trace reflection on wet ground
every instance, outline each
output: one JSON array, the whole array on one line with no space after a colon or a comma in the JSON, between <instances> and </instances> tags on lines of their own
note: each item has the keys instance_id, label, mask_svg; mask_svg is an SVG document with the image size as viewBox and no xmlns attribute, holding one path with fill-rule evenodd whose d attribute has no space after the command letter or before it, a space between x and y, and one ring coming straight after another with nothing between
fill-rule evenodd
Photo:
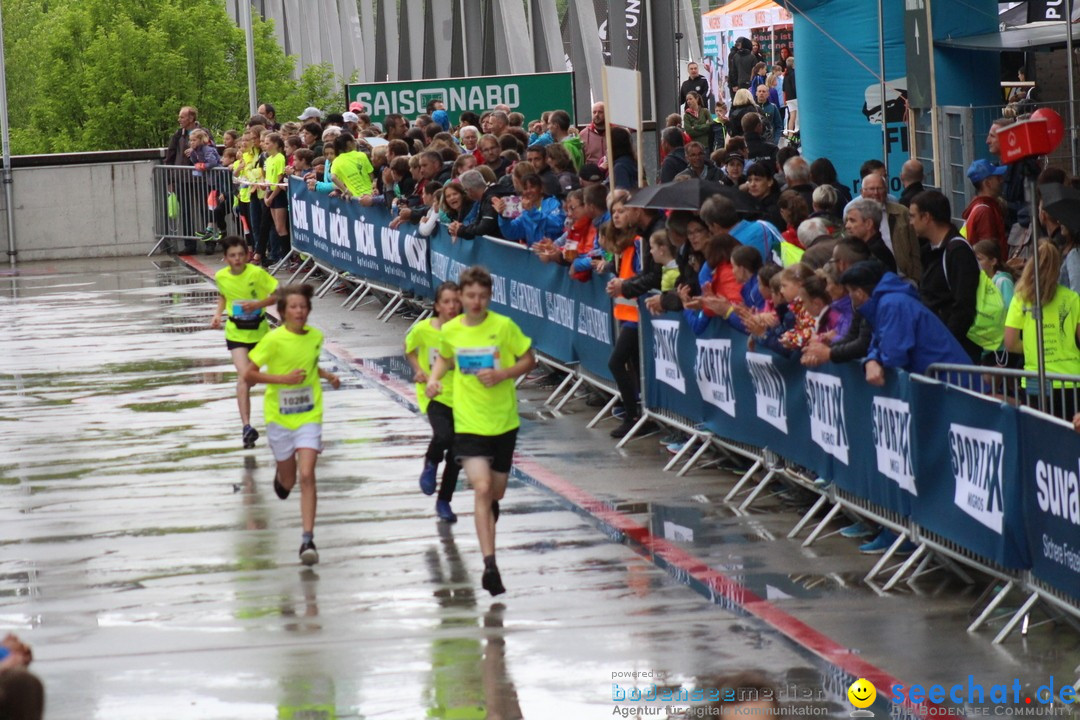
<instances>
[{"instance_id":1,"label":"reflection on wet ground","mask_svg":"<svg viewBox=\"0 0 1080 720\"><path fill-rule=\"evenodd\" d=\"M785 670L820 692L823 676L805 656L769 629L720 611L538 490L514 483L500 525L500 563L509 592L495 603L479 586L480 557L471 523L471 495L464 480L454 504L463 521L452 527L436 522L431 501L417 492L416 476L429 433L425 422L356 376L327 397L326 450L319 464L320 513L316 530L323 563L310 570L298 565L299 515L296 501L279 502L271 491L272 462L264 443L252 452L239 449L232 374L220 334L205 329L215 296L182 268L127 269L121 276L92 273L31 274L8 280L0 302L11 321L0 332L3 366L0 372L0 629L19 632L35 646L37 671L48 685L49 718L226 718L609 717L613 672L648 671L667 684L679 684L752 665ZM832 692L821 707L839 708L840 697Z\"/></svg>"},{"instance_id":2,"label":"reflection on wet ground","mask_svg":"<svg viewBox=\"0 0 1080 720\"><path fill-rule=\"evenodd\" d=\"M462 522L441 525L415 482L430 430L402 399L373 383L402 385L406 365L394 355L405 327L338 310L332 299L318 300L311 320L363 361L367 372L347 374L342 390L326 393L325 451L318 465L320 564L309 570L298 565L299 505L276 500L269 449L240 450L232 370L220 333L205 329L216 298L207 283L181 265L130 260L84 264L79 271L43 266L0 282L0 304L10 318L0 337L0 631L14 630L32 642L49 694L49 718L170 718L588 718L613 716L613 684L682 688L711 687L718 676L755 667L768 671L784 699L821 715L846 716L848 677L766 623L751 617L608 525L526 476L512 484L499 527L500 564L509 592L496 602L479 587L480 557L471 522L471 494L463 477L454 504ZM604 428L589 432L573 402L560 419L539 408L546 391L523 389L521 449L533 466L571 481L652 534L813 627L903 682L956 682L972 672L985 683L1070 676L1079 656L1075 633L1038 633L1006 649L962 632L976 591L938 572L903 592L880 598L860 582L868 563L835 537L806 550L783 540L793 521L769 499L745 515L718 501L730 484L715 473L665 477L655 441L647 438L615 452ZM344 370L350 363L327 356L323 365Z\"/></svg>"}]
</instances>

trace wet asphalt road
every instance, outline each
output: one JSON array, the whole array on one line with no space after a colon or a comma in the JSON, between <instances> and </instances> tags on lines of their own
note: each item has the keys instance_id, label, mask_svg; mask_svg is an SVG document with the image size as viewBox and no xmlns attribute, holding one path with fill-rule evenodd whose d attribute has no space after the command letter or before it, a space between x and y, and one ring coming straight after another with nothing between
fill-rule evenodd
<instances>
[{"instance_id":1,"label":"wet asphalt road","mask_svg":"<svg viewBox=\"0 0 1080 720\"><path fill-rule=\"evenodd\" d=\"M766 626L716 607L539 490L512 483L498 529L499 560L508 593L495 601L478 586L482 565L471 521L471 494L463 477L454 505L462 520L452 528L435 520L432 501L418 493L416 478L428 436L427 423L354 374L338 392L326 392L325 451L318 464L319 510L316 531L322 562L310 570L298 565L299 509L296 495L282 503L272 493L273 461L263 439L252 452L240 449L233 374L220 333L205 329L216 298L207 283L183 269L130 261L85 272L42 270L2 281L0 352L0 631L15 631L35 647L35 670L46 683L50 720L186 718L611 718L613 672L653 672L659 683L687 684L748 667L767 668L777 678L815 692L821 711L846 715L838 694L806 655ZM253 411L261 429L260 390Z\"/></svg>"}]
</instances>

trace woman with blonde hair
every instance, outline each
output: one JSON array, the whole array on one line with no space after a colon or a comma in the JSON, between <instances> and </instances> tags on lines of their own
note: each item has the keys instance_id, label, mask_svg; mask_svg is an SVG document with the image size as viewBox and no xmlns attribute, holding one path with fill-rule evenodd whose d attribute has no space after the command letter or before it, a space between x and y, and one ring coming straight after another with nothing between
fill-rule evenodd
<instances>
[{"instance_id":1,"label":"woman with blonde hair","mask_svg":"<svg viewBox=\"0 0 1080 720\"><path fill-rule=\"evenodd\" d=\"M749 90L745 88L741 88L736 93L733 99L728 121L728 138L737 137L745 135L742 128L742 118L749 113L757 111L757 107Z\"/></svg>"},{"instance_id":2,"label":"woman with blonde hair","mask_svg":"<svg viewBox=\"0 0 1080 720\"><path fill-rule=\"evenodd\" d=\"M1043 351L1046 372L1080 376L1080 294L1058 284L1061 264L1060 253L1052 243L1043 240L1039 245L1037 254L1043 338ZM1011 352L1024 351L1024 369L1029 372L1037 372L1039 351L1035 316L1036 297L1034 277L1036 259L1031 257L1027 262L1015 287L1015 292L1008 310L1005 323L1005 347ZM1042 389L1046 412L1067 420L1071 419L1076 411L1077 384L1063 381L1048 381L1048 386ZM1023 383L1030 405L1038 406L1039 391L1035 380L1025 379Z\"/></svg>"}]
</instances>

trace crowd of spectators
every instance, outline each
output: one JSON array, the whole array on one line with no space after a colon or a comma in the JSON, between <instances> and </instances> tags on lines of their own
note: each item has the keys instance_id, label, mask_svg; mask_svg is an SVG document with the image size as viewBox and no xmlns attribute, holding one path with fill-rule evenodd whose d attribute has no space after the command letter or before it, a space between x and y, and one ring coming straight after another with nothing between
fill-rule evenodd
<instances>
[{"instance_id":1,"label":"crowd of spectators","mask_svg":"<svg viewBox=\"0 0 1080 720\"><path fill-rule=\"evenodd\" d=\"M1010 167L978 159L966 171L976 196L967 208L953 208L945 194L923 187L923 166L911 159L901 168L902 194L890 196L885 163L871 157L860 168L859 196L852 198L828 158L805 159L789 137L795 61L789 54L771 75L753 47L740 42L731 66L737 71L725 147L709 152L716 137L707 101L709 86L692 63L680 94L685 104L660 135L659 183L701 180L724 186L695 212L631 207L643 174L631 132L621 127L607 127L603 102L592 105L590 123L579 129L560 108L532 120L502 104L482 113L463 112L454 126L441 102L433 99L416 119L393 114L374 124L358 102L341 114L310 107L294 121L279 124L272 106L263 104L241 132L226 132L220 156L193 108L181 109L178 130L169 144L169 160L205 172L220 164L231 169L239 188L234 207L244 218L258 261L273 262L288 252L287 175L303 178L311 190L392 212L394 226L411 225L423 236L442 225L456 241L486 236L520 242L545 262L561 264L579 282L606 282L620 329L610 367L619 383L625 421L612 435L624 435L637 420L637 297L651 313L681 311L695 330L723 322L751 336L751 342L811 366L862 359L869 383L881 384L887 368L919 372L938 362L1030 369L1036 367L1035 296L1031 278L1036 254L1040 263L1045 324L1044 355L1047 371L1079 375L1080 258L1075 239L1080 231L1080 197L1062 170L1045 167L1038 183L1046 196L1038 218L1046 233L1035 254L1030 229L1023 235L1021 176ZM1058 414L1071 418L1076 408L1071 387L1049 387ZM987 139L989 153L999 153L996 132L1006 120L996 122ZM224 224L220 215L208 218L208 239Z\"/></svg>"}]
</instances>

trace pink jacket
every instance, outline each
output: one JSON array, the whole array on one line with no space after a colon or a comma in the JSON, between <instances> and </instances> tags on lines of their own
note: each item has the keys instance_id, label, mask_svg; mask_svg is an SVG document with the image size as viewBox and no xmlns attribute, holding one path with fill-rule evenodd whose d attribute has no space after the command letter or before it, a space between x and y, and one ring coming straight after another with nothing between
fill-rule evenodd
<instances>
[{"instance_id":1,"label":"pink jacket","mask_svg":"<svg viewBox=\"0 0 1080 720\"><path fill-rule=\"evenodd\" d=\"M590 123L586 128L579 132L579 137L583 145L583 149L586 163L592 163L602 168L606 168L606 144L605 131L596 129L594 125Z\"/></svg>"}]
</instances>

